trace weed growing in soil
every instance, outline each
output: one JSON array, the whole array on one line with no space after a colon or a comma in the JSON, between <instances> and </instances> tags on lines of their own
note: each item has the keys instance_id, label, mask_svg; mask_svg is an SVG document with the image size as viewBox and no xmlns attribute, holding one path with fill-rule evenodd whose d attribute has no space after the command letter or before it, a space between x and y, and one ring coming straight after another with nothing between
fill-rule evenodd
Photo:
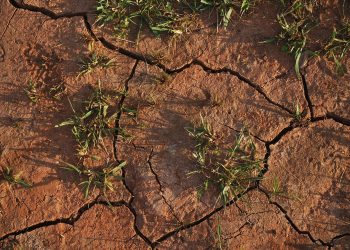
<instances>
[{"instance_id":1,"label":"weed growing in soil","mask_svg":"<svg viewBox=\"0 0 350 250\"><path fill-rule=\"evenodd\" d=\"M295 62L294 68L296 73L299 78L301 77L300 72L300 62L302 55L306 50L306 45L308 40L307 35L314 25L312 19L310 18L313 6L311 2L301 0L297 0L292 3L285 11L277 16L277 20L282 30L275 38L271 40L278 43L282 43L282 50L294 56Z\"/></svg>"},{"instance_id":2,"label":"weed growing in soil","mask_svg":"<svg viewBox=\"0 0 350 250\"><path fill-rule=\"evenodd\" d=\"M216 9L218 17L220 15L222 25L226 27L231 19L233 13L238 11L241 15L245 13L252 7L252 0L233 1L227 0L197 0L189 2L185 0L172 1L160 0L124 0L120 1L116 0L97 0L97 13L98 11L97 23L102 26L110 23L114 23L114 30L116 35L121 38L126 38L131 25L139 22L141 27L144 22L152 32L157 35L164 33L168 33L178 35L189 32L195 24L195 16L204 10L211 9Z\"/></svg>"},{"instance_id":3,"label":"weed growing in soil","mask_svg":"<svg viewBox=\"0 0 350 250\"><path fill-rule=\"evenodd\" d=\"M217 245L218 249L222 250L223 248L222 230L222 226L220 221L220 217L218 217L218 224L216 229L216 233L217 237L216 236Z\"/></svg>"},{"instance_id":4,"label":"weed growing in soil","mask_svg":"<svg viewBox=\"0 0 350 250\"><path fill-rule=\"evenodd\" d=\"M61 84L58 84L54 86L52 86L49 90L49 95L53 98L57 100L60 100L65 93L66 91L66 85L65 87L64 83L59 83Z\"/></svg>"},{"instance_id":5,"label":"weed growing in soil","mask_svg":"<svg viewBox=\"0 0 350 250\"><path fill-rule=\"evenodd\" d=\"M202 7L197 10L201 10L206 9L203 7L210 8L214 8L216 9L218 14L221 18L221 19L220 23L225 27L227 27L232 17L232 13L239 12L240 16L247 12L251 8L253 4L252 0L233 1L227 0L200 0L201 6Z\"/></svg>"},{"instance_id":6,"label":"weed growing in soil","mask_svg":"<svg viewBox=\"0 0 350 250\"><path fill-rule=\"evenodd\" d=\"M302 110L300 105L299 102L296 102L294 106L294 111L293 116L294 120L298 122L302 121L302 120L306 115L306 110Z\"/></svg>"},{"instance_id":7,"label":"weed growing in soil","mask_svg":"<svg viewBox=\"0 0 350 250\"><path fill-rule=\"evenodd\" d=\"M38 99L38 96L37 83L31 80L29 80L28 83L28 85L24 90L27 96L30 100L31 102L36 103L37 103Z\"/></svg>"},{"instance_id":8,"label":"weed growing in soil","mask_svg":"<svg viewBox=\"0 0 350 250\"><path fill-rule=\"evenodd\" d=\"M282 191L282 189L279 181L276 175L273 180L272 186L271 197L280 196L286 196L287 194L286 192Z\"/></svg>"},{"instance_id":9,"label":"weed growing in soil","mask_svg":"<svg viewBox=\"0 0 350 250\"><path fill-rule=\"evenodd\" d=\"M199 165L201 166L205 165L206 161L206 157L210 146L213 144L214 140L214 134L211 127L209 123L205 121L201 114L200 119L200 125L197 127L190 128L186 128L186 129L190 136L194 138L196 142L195 150L193 153L193 155Z\"/></svg>"},{"instance_id":10,"label":"weed growing in soil","mask_svg":"<svg viewBox=\"0 0 350 250\"><path fill-rule=\"evenodd\" d=\"M148 105L153 106L157 105L159 102L159 98L152 92L153 93L145 94L143 93L145 100L146 101Z\"/></svg>"},{"instance_id":11,"label":"weed growing in soil","mask_svg":"<svg viewBox=\"0 0 350 250\"><path fill-rule=\"evenodd\" d=\"M130 108L124 107L122 107L122 112L127 115L127 116L132 118L136 118L138 113L137 114L137 109Z\"/></svg>"},{"instance_id":12,"label":"weed growing in soil","mask_svg":"<svg viewBox=\"0 0 350 250\"><path fill-rule=\"evenodd\" d=\"M105 197L107 191L115 191L113 183L114 180L122 180L121 169L126 166L126 162L124 161L117 165L111 164L99 170L88 169L81 167L76 166L69 163L63 162L64 166L63 168L79 175L84 179L79 185L81 185L83 189L84 197L85 199L89 197L90 189L94 190L96 188L101 188Z\"/></svg>"},{"instance_id":13,"label":"weed growing in soil","mask_svg":"<svg viewBox=\"0 0 350 250\"><path fill-rule=\"evenodd\" d=\"M210 95L210 106L213 107L221 106L223 102L222 101L218 96L219 95L213 94L215 95Z\"/></svg>"},{"instance_id":14,"label":"weed growing in soil","mask_svg":"<svg viewBox=\"0 0 350 250\"><path fill-rule=\"evenodd\" d=\"M212 185L218 188L220 193L219 197L224 204L229 200L235 197L246 190L252 182L257 180L261 161L255 159L255 155L256 147L254 143L253 138L246 129L242 129L234 142L228 148L224 148L218 145L215 140L215 136L209 124L201 116L201 121L199 126L192 128L186 128L190 135L196 142L195 150L193 154L198 166L198 170L191 172L190 174L198 173L204 176L205 180L198 192L199 197L204 191L208 190L209 186Z\"/></svg>"},{"instance_id":15,"label":"weed growing in soil","mask_svg":"<svg viewBox=\"0 0 350 250\"><path fill-rule=\"evenodd\" d=\"M123 142L131 143L130 142L135 138L124 128L119 128L119 134L118 134L121 138Z\"/></svg>"},{"instance_id":16,"label":"weed growing in soil","mask_svg":"<svg viewBox=\"0 0 350 250\"><path fill-rule=\"evenodd\" d=\"M337 74L341 76L345 74L347 71L345 65L343 64L343 60L350 48L350 21L348 20L343 20L342 25L340 28L334 28L333 33L332 31L331 37L324 49L326 53L326 56L334 61L335 65L335 70Z\"/></svg>"},{"instance_id":17,"label":"weed growing in soil","mask_svg":"<svg viewBox=\"0 0 350 250\"><path fill-rule=\"evenodd\" d=\"M115 0L98 0L98 4L97 8L98 14L97 22L102 26L110 22L114 22L114 31L117 36L125 38L129 30L131 23L135 23L136 19L140 19L147 24L153 33L158 34L162 32L167 32L175 34L180 34L186 30L186 22L185 17L175 12L174 7L171 2L162 0L158 1L152 0L146 0L142 1L130 0L119 1Z\"/></svg>"},{"instance_id":18,"label":"weed growing in soil","mask_svg":"<svg viewBox=\"0 0 350 250\"><path fill-rule=\"evenodd\" d=\"M55 126L55 127L70 126L72 127L72 132L78 145L78 155L83 156L87 154L90 148L98 145L102 142L103 138L108 135L112 135L112 128L111 124L115 118L116 114L115 113L111 115L107 112L110 106L110 101L108 97L104 94L99 86L94 93L92 97L86 106L83 112L79 113L76 112L72 106L72 109L75 115L73 117Z\"/></svg>"},{"instance_id":19,"label":"weed growing in soil","mask_svg":"<svg viewBox=\"0 0 350 250\"><path fill-rule=\"evenodd\" d=\"M1 171L0 172L0 181L3 180L7 182L12 186L13 185L19 185L25 188L28 188L32 186L30 183L21 178L21 172L16 174L14 172L10 167L2 167Z\"/></svg>"},{"instance_id":20,"label":"weed growing in soil","mask_svg":"<svg viewBox=\"0 0 350 250\"><path fill-rule=\"evenodd\" d=\"M272 187L267 190L263 188L265 191L269 193L270 199L276 198L278 197L286 199L296 200L298 201L302 201L302 200L297 194L293 194L286 191L281 187L281 183L277 176L274 176L272 182ZM260 188L262 188L261 186Z\"/></svg>"},{"instance_id":21,"label":"weed growing in soil","mask_svg":"<svg viewBox=\"0 0 350 250\"><path fill-rule=\"evenodd\" d=\"M78 75L78 77L79 77L86 74L90 74L94 69L99 68L106 68L110 67L114 65L114 60L104 55L98 54L94 49L94 43L90 42L88 46L88 49L89 53L87 57L82 59L80 63L80 71Z\"/></svg>"}]
</instances>

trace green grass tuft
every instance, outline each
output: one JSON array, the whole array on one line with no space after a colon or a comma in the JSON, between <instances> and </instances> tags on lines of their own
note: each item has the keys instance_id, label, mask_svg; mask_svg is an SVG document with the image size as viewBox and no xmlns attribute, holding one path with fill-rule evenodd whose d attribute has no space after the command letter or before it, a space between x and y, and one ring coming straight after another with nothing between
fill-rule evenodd
<instances>
[{"instance_id":1,"label":"green grass tuft","mask_svg":"<svg viewBox=\"0 0 350 250\"><path fill-rule=\"evenodd\" d=\"M62 168L79 175L83 178L83 181L78 185L82 186L83 191L85 199L89 197L90 191L91 189L100 188L105 196L108 190L111 191L115 191L113 180L122 180L122 171L121 173L122 168L126 166L126 162L124 161L119 164L111 164L99 170L88 169L83 167L76 166L66 162L62 162L64 166Z\"/></svg>"},{"instance_id":2,"label":"green grass tuft","mask_svg":"<svg viewBox=\"0 0 350 250\"><path fill-rule=\"evenodd\" d=\"M115 65L114 59L110 59L110 58L104 55L98 54L94 49L94 43L90 42L88 46L88 50L89 52L88 56L82 59L81 58L80 67L80 71L78 75L78 77L83 76L81 75L89 74L95 70L97 68L107 68L111 67Z\"/></svg>"},{"instance_id":3,"label":"green grass tuft","mask_svg":"<svg viewBox=\"0 0 350 250\"><path fill-rule=\"evenodd\" d=\"M219 189L219 197L224 204L246 190L252 182L258 180L258 173L261 168L261 160L255 160L256 147L252 137L246 129L242 129L235 141L231 144L229 148L223 148L217 145L215 141L215 135L210 126L201 115L201 121L198 127L186 128L189 134L197 143L194 150L193 155L197 163L198 169L189 174L201 174L205 179L202 186L198 191L199 198L211 185Z\"/></svg>"},{"instance_id":4,"label":"green grass tuft","mask_svg":"<svg viewBox=\"0 0 350 250\"><path fill-rule=\"evenodd\" d=\"M308 51L310 52L307 48L308 38L308 34L315 25L311 14L312 8L309 2L301 0L296 0L298 1L293 1L293 3L285 9L285 11L277 16L277 21L281 28L281 32L272 40L282 45L282 50L287 53L293 55L295 62L294 68L298 78L301 78L300 69L300 65L302 56L304 52Z\"/></svg>"},{"instance_id":5,"label":"green grass tuft","mask_svg":"<svg viewBox=\"0 0 350 250\"><path fill-rule=\"evenodd\" d=\"M341 76L347 73L347 69L343 63L343 61L350 48L350 21L345 19L344 19L341 26L337 29L338 28L334 28L330 38L328 42L324 48L326 56L334 61L335 65L335 70L338 75Z\"/></svg>"},{"instance_id":6,"label":"green grass tuft","mask_svg":"<svg viewBox=\"0 0 350 250\"><path fill-rule=\"evenodd\" d=\"M104 137L112 134L114 128L110 124L114 121L116 114L109 115L110 103L109 98L103 93L100 87L98 87L89 101L82 112L78 113L73 108L74 116L54 127L70 126L72 128L71 130L78 145L78 155L83 156L87 155L90 149L100 144Z\"/></svg>"},{"instance_id":7,"label":"green grass tuft","mask_svg":"<svg viewBox=\"0 0 350 250\"><path fill-rule=\"evenodd\" d=\"M97 0L97 13L98 11L97 23L101 26L111 23L113 23L115 33L117 37L126 38L132 24L137 24L141 26L143 23L156 35L163 33L167 33L175 35L180 35L188 32L196 25L195 16L204 10L215 9L220 18L220 22L224 27L228 26L233 14L237 10L242 15L248 11L253 4L252 0L233 1L229 0L198 0L192 1L180 0L176 1L156 0Z\"/></svg>"},{"instance_id":8,"label":"green grass tuft","mask_svg":"<svg viewBox=\"0 0 350 250\"><path fill-rule=\"evenodd\" d=\"M24 90L26 95L30 100L31 102L36 103L37 103L38 99L39 99L39 95L37 87L37 83L31 80L28 81L28 85Z\"/></svg>"}]
</instances>

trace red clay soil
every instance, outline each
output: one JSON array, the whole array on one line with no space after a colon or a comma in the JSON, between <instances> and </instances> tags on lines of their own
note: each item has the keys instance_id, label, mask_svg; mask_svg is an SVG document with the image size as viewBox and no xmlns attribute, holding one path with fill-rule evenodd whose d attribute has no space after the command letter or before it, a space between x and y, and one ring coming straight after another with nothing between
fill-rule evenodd
<instances>
[{"instance_id":1,"label":"red clay soil","mask_svg":"<svg viewBox=\"0 0 350 250\"><path fill-rule=\"evenodd\" d=\"M10 166L34 185L27 189L0 182L0 249L7 249L238 249L350 249L350 75L335 76L331 62L321 56L308 61L302 69L302 80L296 77L293 58L283 53L277 45L258 43L278 33L278 27L275 21L279 6L272 2L257 4L252 14L240 19L236 18L226 30L210 25L215 20L206 13L198 17L198 31L175 40L156 38L149 34L142 35L137 45L114 39L106 29L95 25L94 1L23 1L1 0L0 8L0 166ZM97 148L91 153L108 162L124 160L128 163L123 172L123 180L115 182L115 191L104 194L95 188L86 200L79 185L81 178L63 169L60 162L81 163L88 167L95 167L103 163L86 158L82 160L76 156L76 143L68 127L56 128L55 126L73 115L68 98L76 110L81 110L84 103L100 82L102 90L115 97L123 90L129 89L125 99L118 99L111 107L121 115L116 130L125 129L132 137L131 141L111 137L104 139L104 148ZM196 144L184 128L199 122L200 114L211 124L221 145L227 145L233 141L243 127L247 127L255 140L258 158L262 160L262 180L252 184L239 198L231 200L224 206L217 201L218 191L212 188L199 199L196 190L203 182L202 176L187 174L197 169L192 153ZM80 60L88 54L87 44L95 40L95 50L114 59L115 65L107 69L97 69L78 78ZM331 4L325 1L320 17L326 23L331 21L330 17L336 17L338 3ZM30 79L38 83L38 102L32 103L24 91ZM49 89L60 85L66 89L61 99L53 99ZM271 193L273 180L278 178L284 195L275 196ZM292 117L297 102L305 114L301 122ZM137 118L131 118L120 110L120 106L137 109ZM323 34L315 34L320 39L326 39Z\"/></svg>"}]
</instances>

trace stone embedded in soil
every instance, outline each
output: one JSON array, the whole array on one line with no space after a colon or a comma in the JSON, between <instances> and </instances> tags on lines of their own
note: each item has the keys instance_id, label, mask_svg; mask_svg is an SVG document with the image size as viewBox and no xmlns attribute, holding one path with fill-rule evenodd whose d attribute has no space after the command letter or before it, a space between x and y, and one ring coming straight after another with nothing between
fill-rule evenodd
<instances>
[{"instance_id":1,"label":"stone embedded in soil","mask_svg":"<svg viewBox=\"0 0 350 250\"><path fill-rule=\"evenodd\" d=\"M267 188L272 190L272 181L276 176L281 186L281 190L287 194L283 197L276 197L277 201L282 205L294 222L300 229L309 231L315 238L319 238L326 242L330 241L334 237L341 234L349 232L350 228L348 223L350 219L348 211L349 195L350 190L349 187L350 174L348 166L350 165L350 131L349 127L339 124L330 120L314 122L308 127L297 128L287 134L276 144L272 146L271 155L268 162L269 169L262 184Z\"/></svg>"}]
</instances>

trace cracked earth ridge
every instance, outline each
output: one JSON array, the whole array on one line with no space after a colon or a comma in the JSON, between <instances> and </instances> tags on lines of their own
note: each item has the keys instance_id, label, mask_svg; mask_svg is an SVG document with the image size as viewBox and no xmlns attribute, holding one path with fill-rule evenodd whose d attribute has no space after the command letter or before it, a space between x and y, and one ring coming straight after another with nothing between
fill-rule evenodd
<instances>
[{"instance_id":1,"label":"cracked earth ridge","mask_svg":"<svg viewBox=\"0 0 350 250\"><path fill-rule=\"evenodd\" d=\"M0 242L10 237L26 233L35 230L39 228L62 223L72 225L82 216L82 214L95 205L99 204L117 206L126 206L135 218L134 223L134 229L137 235L141 237L149 246L153 248L163 241L173 236L179 232L193 227L207 220L212 216L226 207L233 204L244 195L253 190L257 190L261 192L268 198L270 203L278 208L284 215L287 221L296 232L302 235L306 235L314 244L318 244L326 246L330 249L334 244L335 241L345 237L350 236L350 232L334 236L328 243L320 239L315 239L309 231L304 231L300 230L289 216L284 208L276 202L271 201L269 192L260 187L260 181L258 181L244 192L233 199L226 204L218 207L206 215L197 220L182 226L162 236L154 242L150 241L138 228L136 224L137 213L131 204L134 197L132 190L127 185L125 181L125 171L122 173L124 178L123 183L125 187L131 195L131 197L128 202L123 200L113 202L101 201L99 196L93 201L81 207L77 212L68 217L38 223L17 231L6 234L0 238ZM219 74L224 73L232 75L256 90L261 95L270 103L292 115L293 111L274 101L270 98L259 85L251 81L236 71L227 67L216 69L211 68L203 62L196 58L175 69L169 68L151 56L138 53L116 46L102 37L96 37L88 20L88 12L79 12L73 13L69 12L57 14L50 10L28 4L18 2L15 0L8 0L16 9L22 9L34 12L38 12L55 20L62 18L82 17L88 32L93 39L100 42L104 47L136 60L136 62L130 75L124 87L128 88L128 83L132 78L137 66L139 60L151 65L156 66L168 74L174 74L179 73L186 69L196 65L200 66L204 71L210 74ZM333 113L326 113L326 115L318 117L314 117L313 105L309 94L306 79L302 73L302 81L305 98L307 102L310 115L309 123L330 119L345 126L350 126L350 119L339 116ZM308 126L308 124L299 124L293 121L289 125L281 130L276 137L269 141L265 142L266 152L264 159L264 167L259 176L263 177L268 170L268 162L271 152L270 146L277 143L288 133L297 127ZM119 126L122 110L120 109L126 96L122 96L121 100L118 105L119 107L118 116L116 120L116 128ZM115 158L118 162L117 153L117 147L118 128L113 141ZM152 172L157 180L161 191L162 187L154 170Z\"/></svg>"},{"instance_id":2,"label":"cracked earth ridge","mask_svg":"<svg viewBox=\"0 0 350 250\"><path fill-rule=\"evenodd\" d=\"M115 121L114 133L113 140L113 153L114 157L117 162L121 162L118 157L118 138L121 127L120 126L121 117L123 112L123 105L127 95L129 88L129 84L130 80L134 77L139 61L140 60L136 60L129 76L124 85L124 91L117 105L117 115ZM128 202L128 206L127 207L134 217L134 221L133 226L135 231L137 235L143 239L148 245L152 244L151 240L141 232L136 223L137 217L137 213L135 209L132 205L135 196L132 190L128 185L126 181L126 171L123 167L122 170L122 181L125 188L129 193L130 194L130 198Z\"/></svg>"},{"instance_id":3,"label":"cracked earth ridge","mask_svg":"<svg viewBox=\"0 0 350 250\"><path fill-rule=\"evenodd\" d=\"M173 216L177 221L178 223L183 224L176 214L176 213L174 210L174 209L167 200L165 196L164 197L164 192L163 187L161 183L158 175L154 169L151 161L153 154L153 149L151 149L151 151L148 157L147 162L149 166L151 172L154 176L158 185L159 188L159 192L165 204L167 205Z\"/></svg>"},{"instance_id":4,"label":"cracked earth ridge","mask_svg":"<svg viewBox=\"0 0 350 250\"><path fill-rule=\"evenodd\" d=\"M307 82L305 77L304 74L301 74L301 79L303 87L304 95L304 96L307 102L311 118L312 120L314 117L314 112L312 102L308 91Z\"/></svg>"},{"instance_id":5,"label":"cracked earth ridge","mask_svg":"<svg viewBox=\"0 0 350 250\"><path fill-rule=\"evenodd\" d=\"M327 246L329 250L330 248L334 246L334 242L344 237L350 236L350 233L346 233L338 235L332 238L329 242L325 242L321 239L317 239L308 231L301 230L293 221L291 217L289 216L287 212L280 204L276 202L271 200L271 197L268 191L261 187L259 187L258 190L265 195L268 199L270 204L271 204L277 207L282 213L292 228L298 233L302 235L306 235L314 244L319 244L323 246Z\"/></svg>"},{"instance_id":6,"label":"cracked earth ridge","mask_svg":"<svg viewBox=\"0 0 350 250\"><path fill-rule=\"evenodd\" d=\"M113 206L125 206L129 208L129 203L123 200L117 201L111 201L107 202L107 201L100 200L100 196L98 196L91 202L86 204L79 208L77 212L68 217L59 218L54 220L44 221L13 232L7 234L1 237L0 238L0 242L8 238L27 233L35 230L40 228L54 225L61 224L61 223L66 224L73 226L75 222L79 220L82 215L88 210L96 205L109 205L109 203Z\"/></svg>"}]
</instances>

